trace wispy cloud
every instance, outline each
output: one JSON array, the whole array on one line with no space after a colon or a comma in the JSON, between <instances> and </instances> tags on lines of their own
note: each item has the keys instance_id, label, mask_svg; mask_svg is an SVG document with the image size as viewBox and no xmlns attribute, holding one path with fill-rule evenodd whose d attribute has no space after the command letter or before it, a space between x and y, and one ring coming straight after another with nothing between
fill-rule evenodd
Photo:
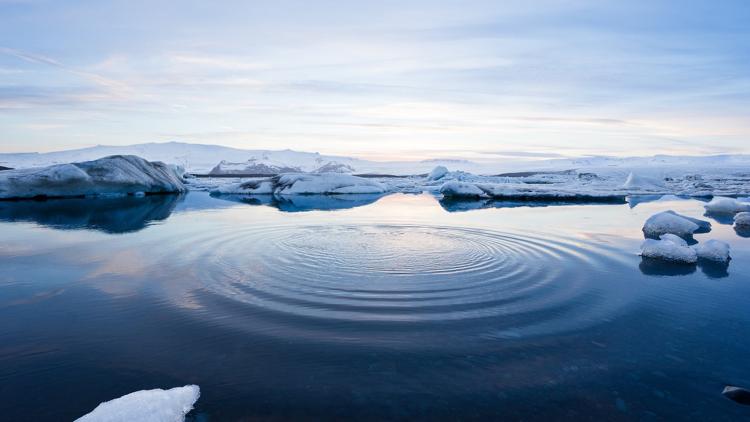
<instances>
[{"instance_id":1,"label":"wispy cloud","mask_svg":"<svg viewBox=\"0 0 750 422\"><path fill-rule=\"evenodd\" d=\"M59 69L63 71L82 78L108 90L112 94L119 96L125 96L132 91L130 87L118 81L113 80L94 73L81 70L70 67L52 58L41 55L4 47L0 47L0 53L12 56L31 63L49 66Z\"/></svg>"},{"instance_id":2,"label":"wispy cloud","mask_svg":"<svg viewBox=\"0 0 750 422\"><path fill-rule=\"evenodd\" d=\"M480 0L468 7L461 1L353 2L321 2L314 4L283 0L261 7L256 2L237 2L206 7L191 3L175 8L156 3L143 8L76 1L18 5L0 1L0 36L6 46L0 48L0 110L4 110L1 135L47 148L63 148L66 139L100 139L113 144L172 139L177 135L206 142L222 142L244 147L273 147L375 154L377 149L398 154L485 158L491 155L528 158L581 154L628 154L634 151L671 152L748 151L750 129L745 110L750 109L750 60L744 52L750 48L750 11L743 2L698 0L689 9L676 0L657 3L641 0L630 2L500 2ZM93 116L57 129L55 134L30 133L34 122L49 122L60 116Z\"/></svg>"}]
</instances>

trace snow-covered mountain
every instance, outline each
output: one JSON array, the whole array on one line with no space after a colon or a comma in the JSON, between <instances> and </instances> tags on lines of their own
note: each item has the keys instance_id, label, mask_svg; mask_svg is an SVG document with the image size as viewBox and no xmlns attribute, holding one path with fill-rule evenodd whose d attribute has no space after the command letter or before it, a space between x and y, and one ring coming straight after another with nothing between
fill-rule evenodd
<instances>
[{"instance_id":1,"label":"snow-covered mountain","mask_svg":"<svg viewBox=\"0 0 750 422\"><path fill-rule=\"evenodd\" d=\"M99 145L87 148L45 153L22 153L0 154L0 165L15 168L34 167L65 163L87 161L111 155L136 155L151 161L162 161L166 163L181 165L190 172L207 173L223 161L246 164L250 161L273 163L281 167L319 168L331 162L341 163L356 169L371 167L367 161L348 157L326 156L316 153L287 150L274 151L266 150L248 150L215 145L192 144L177 142L167 142L165 143L148 143L123 146L113 146Z\"/></svg>"},{"instance_id":2,"label":"snow-covered mountain","mask_svg":"<svg viewBox=\"0 0 750 422\"><path fill-rule=\"evenodd\" d=\"M37 167L64 163L88 161L111 155L137 155L148 160L180 165L191 173L238 174L272 174L286 172L327 172L407 175L426 174L437 166L444 166L450 169L488 175L521 171L589 170L598 173L622 173L623 181L631 169L648 169L644 174L659 172L668 168L711 169L750 169L750 155L681 156L621 157L594 156L588 157L541 160L512 158L482 163L448 158L417 161L372 161L349 157L288 150L250 150L214 145L168 142L164 143L148 143L125 146L107 146L101 145L80 149L46 153L20 153L0 154L0 166L15 168Z\"/></svg>"},{"instance_id":3,"label":"snow-covered mountain","mask_svg":"<svg viewBox=\"0 0 750 422\"><path fill-rule=\"evenodd\" d=\"M266 174L287 171L356 173L401 174L427 173L437 165L446 164L468 171L481 172L486 168L479 164L463 160L460 164L451 160L432 160L421 162L378 162L343 156L325 155L314 152L304 152L288 150L248 150L215 145L196 144L176 142L148 143L123 146L111 146L101 145L79 149L45 153L0 153L0 166L15 168L26 168L92 160L111 155L136 155L151 161L162 161L169 164L178 164L193 173L225 172Z\"/></svg>"}]
</instances>

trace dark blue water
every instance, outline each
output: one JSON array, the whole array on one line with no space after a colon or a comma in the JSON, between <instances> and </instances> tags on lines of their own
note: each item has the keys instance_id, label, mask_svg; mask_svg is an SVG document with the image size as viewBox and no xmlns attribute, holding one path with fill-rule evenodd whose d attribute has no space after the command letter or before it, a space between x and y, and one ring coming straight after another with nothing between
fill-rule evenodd
<instances>
[{"instance_id":1,"label":"dark blue water","mask_svg":"<svg viewBox=\"0 0 750 422\"><path fill-rule=\"evenodd\" d=\"M99 403L136 390L199 384L203 393L192 416L198 420L310 419L701 420L734 420L750 418L750 410L720 395L725 384L750 386L750 238L715 219L713 231L696 239L718 238L731 243L734 260L728 265L669 266L637 257L643 220L665 208L700 217L703 203L694 200L621 204L591 204L484 202L442 202L429 195L269 198L211 197L201 192L184 196L0 203L0 420L66 421L87 413Z\"/></svg>"}]
</instances>

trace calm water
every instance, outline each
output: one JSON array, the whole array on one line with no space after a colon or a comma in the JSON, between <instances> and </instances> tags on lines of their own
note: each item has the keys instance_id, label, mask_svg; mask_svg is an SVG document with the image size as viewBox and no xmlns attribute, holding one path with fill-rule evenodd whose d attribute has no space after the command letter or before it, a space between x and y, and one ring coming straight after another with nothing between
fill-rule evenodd
<instances>
[{"instance_id":1,"label":"calm water","mask_svg":"<svg viewBox=\"0 0 750 422\"><path fill-rule=\"evenodd\" d=\"M68 420L84 414L101 402L136 390L199 384L203 393L192 416L199 421L270 419L449 419L734 420L750 417L750 410L719 395L724 384L750 385L750 240L719 218L712 232L696 239L719 238L731 243L734 258L729 266L665 266L638 258L642 222L653 213L666 208L701 217L703 203L693 200L631 204L530 204L483 202L440 202L430 195L302 197L289 201L232 197L220 199L192 192L186 196L0 203L0 420Z\"/></svg>"}]
</instances>

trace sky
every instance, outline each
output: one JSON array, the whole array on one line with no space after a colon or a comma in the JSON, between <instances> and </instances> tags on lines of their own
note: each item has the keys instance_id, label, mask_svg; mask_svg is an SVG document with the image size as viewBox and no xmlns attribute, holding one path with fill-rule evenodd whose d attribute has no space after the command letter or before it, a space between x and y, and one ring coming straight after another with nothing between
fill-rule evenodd
<instances>
[{"instance_id":1,"label":"sky","mask_svg":"<svg viewBox=\"0 0 750 422\"><path fill-rule=\"evenodd\" d=\"M557 157L561 156L750 153L750 0L516 1L387 1L208 1L0 0L0 152L49 151L90 146L173 141L223 145L244 148L289 149L381 159Z\"/></svg>"}]
</instances>

